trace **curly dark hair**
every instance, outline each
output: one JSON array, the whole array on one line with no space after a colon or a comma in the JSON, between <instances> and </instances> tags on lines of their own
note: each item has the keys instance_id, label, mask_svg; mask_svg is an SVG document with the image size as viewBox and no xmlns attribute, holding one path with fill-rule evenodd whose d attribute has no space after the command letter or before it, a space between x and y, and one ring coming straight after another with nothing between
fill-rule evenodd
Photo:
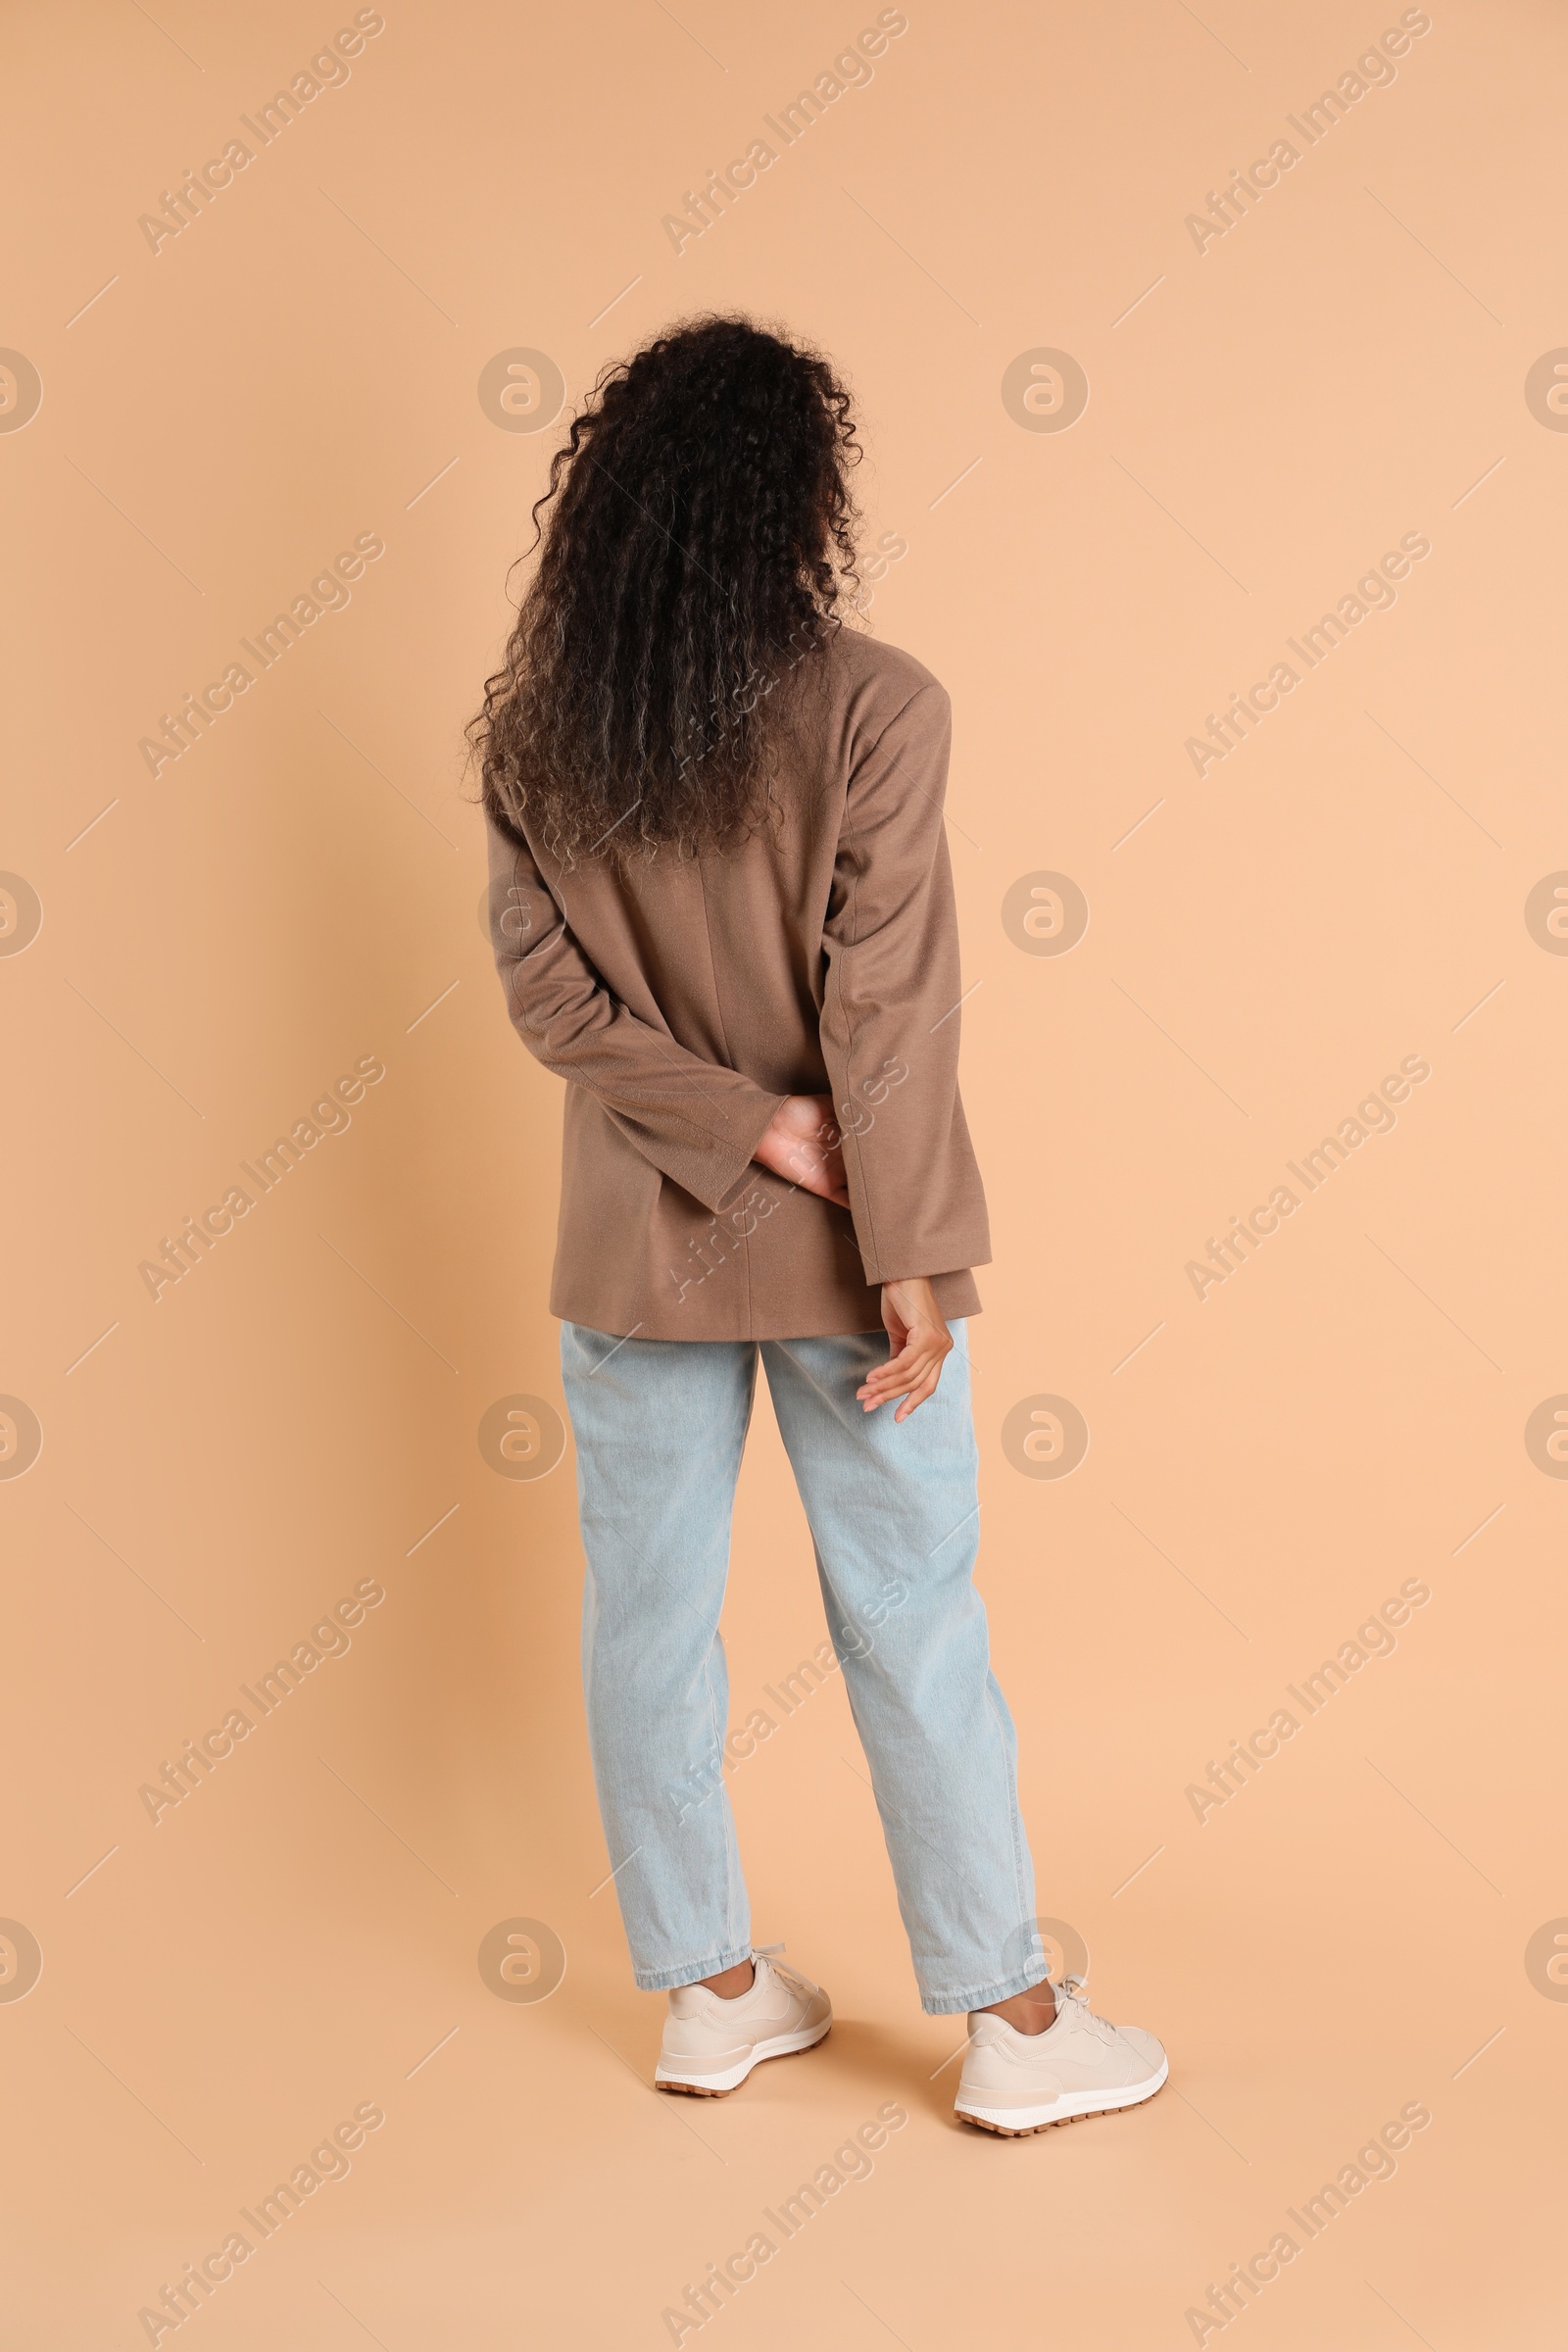
<instances>
[{"instance_id":1,"label":"curly dark hair","mask_svg":"<svg viewBox=\"0 0 1568 2352\"><path fill-rule=\"evenodd\" d=\"M603 372L552 462L548 488L532 510L539 560L498 670L466 731L487 809L541 841L564 863L591 856L623 865L667 844L687 856L736 846L768 812L785 676L819 654L854 604L857 514L847 474L860 457L847 392L822 355L736 315L682 322Z\"/></svg>"}]
</instances>

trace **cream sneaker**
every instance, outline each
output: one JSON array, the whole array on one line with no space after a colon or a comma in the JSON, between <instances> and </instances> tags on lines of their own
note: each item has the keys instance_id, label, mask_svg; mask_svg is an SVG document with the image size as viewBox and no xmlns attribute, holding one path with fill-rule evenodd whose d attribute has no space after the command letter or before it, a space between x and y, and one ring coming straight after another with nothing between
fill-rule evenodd
<instances>
[{"instance_id":1,"label":"cream sneaker","mask_svg":"<svg viewBox=\"0 0 1568 2352\"><path fill-rule=\"evenodd\" d=\"M958 2119L1004 2135L1022 2135L1080 2119L1139 2104L1153 2096L1168 2078L1168 2060L1155 2036L1141 2028L1114 2026L1089 2009L1082 1979L1070 1975L1056 1990L1057 2013L1051 2027L1036 2035L1023 2034L994 2013L974 2016L955 2107Z\"/></svg>"},{"instance_id":2,"label":"cream sneaker","mask_svg":"<svg viewBox=\"0 0 1568 2352\"><path fill-rule=\"evenodd\" d=\"M754 1984L743 1994L726 2000L698 1983L670 1991L655 2086L668 2091L720 2097L737 2087L760 2061L811 2048L827 2034L833 2018L827 1993L792 1968L777 1963L773 1957L783 1945L754 1949Z\"/></svg>"}]
</instances>

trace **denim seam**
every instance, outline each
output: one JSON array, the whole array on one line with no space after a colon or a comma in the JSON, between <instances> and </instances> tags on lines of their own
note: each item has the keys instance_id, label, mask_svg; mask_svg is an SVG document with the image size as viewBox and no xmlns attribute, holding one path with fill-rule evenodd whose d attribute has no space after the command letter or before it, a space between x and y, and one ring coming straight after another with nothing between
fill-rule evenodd
<instances>
[{"instance_id":1,"label":"denim seam","mask_svg":"<svg viewBox=\"0 0 1568 2352\"><path fill-rule=\"evenodd\" d=\"M739 1963L752 1955L753 1947L749 1940L741 1943L731 1943L704 1959L657 1971L633 1968L634 1980L639 1989L652 1991L676 1989L702 1981Z\"/></svg>"},{"instance_id":2,"label":"denim seam","mask_svg":"<svg viewBox=\"0 0 1568 2352\"><path fill-rule=\"evenodd\" d=\"M720 1732L720 1762L719 1789L724 1809L726 1879L725 1918L728 1943L734 1945L738 1940L736 1930L740 1895L744 1893L745 1884L732 1806L722 1781L723 1736ZM755 1409L758 1357L758 1348L755 1343L750 1351L744 1414L737 1449L737 1479ZM730 1566L730 1551L726 1549L724 1591L726 1595ZM715 1623L713 1638L715 1643L720 1640L718 1627ZM718 1974L716 1967L702 1974ZM731 1546L733 1542L733 1521L731 1516Z\"/></svg>"},{"instance_id":3,"label":"denim seam","mask_svg":"<svg viewBox=\"0 0 1568 2352\"><path fill-rule=\"evenodd\" d=\"M1015 1882L1014 1905L1017 1924L1022 1927L1024 1919L1024 1896L1022 1859L1023 1836L1020 1809L1018 1804L1015 1768L995 1703L989 1660L989 1642L988 1638L986 1707L997 1733L1009 1801L1009 1831ZM1027 1989L1027 1982L1016 1989ZM993 1994L992 1999L1008 1996Z\"/></svg>"},{"instance_id":4,"label":"denim seam","mask_svg":"<svg viewBox=\"0 0 1568 2352\"><path fill-rule=\"evenodd\" d=\"M923 2011L931 2015L948 2015L973 2012L1030 1989L1039 1980L1032 1967L989 1984L949 1994L931 1993L922 1988L920 1997Z\"/></svg>"}]
</instances>

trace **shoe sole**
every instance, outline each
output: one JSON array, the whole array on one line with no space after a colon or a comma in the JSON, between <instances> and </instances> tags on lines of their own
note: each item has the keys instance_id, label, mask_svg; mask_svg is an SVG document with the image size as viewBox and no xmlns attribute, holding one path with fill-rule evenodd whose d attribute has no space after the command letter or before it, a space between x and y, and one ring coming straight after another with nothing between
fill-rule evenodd
<instances>
[{"instance_id":1,"label":"shoe sole","mask_svg":"<svg viewBox=\"0 0 1568 2352\"><path fill-rule=\"evenodd\" d=\"M655 2087L660 2090L687 2095L718 2097L727 2095L745 2082L757 2065L768 2059L801 2053L818 2045L829 2032L833 2021L829 2019L816 2028L771 2038L755 2046L749 2057L737 2066L707 2078L674 2076L665 2072L662 2063L656 2071Z\"/></svg>"},{"instance_id":2,"label":"shoe sole","mask_svg":"<svg viewBox=\"0 0 1568 2352\"><path fill-rule=\"evenodd\" d=\"M1072 2094L1054 2105L1071 2108L1069 2112L1045 2113L1027 2108L1008 2110L955 2106L956 2118L1002 2136L1024 2136L1102 2115L1127 2111L1153 2098L1168 2079L1168 2060L1156 2079L1149 2086L1139 2085L1118 2098L1088 2092ZM1014 2120L1020 2115L1034 2115L1038 2120L1024 2122ZM1088 2104L1074 2105L1070 2102L1081 2099Z\"/></svg>"}]
</instances>

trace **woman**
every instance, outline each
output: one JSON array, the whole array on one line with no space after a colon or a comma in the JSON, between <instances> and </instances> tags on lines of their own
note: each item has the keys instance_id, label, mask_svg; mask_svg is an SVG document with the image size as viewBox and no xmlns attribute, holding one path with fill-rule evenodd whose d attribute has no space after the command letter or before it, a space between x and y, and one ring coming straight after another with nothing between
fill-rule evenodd
<instances>
[{"instance_id":1,"label":"woman","mask_svg":"<svg viewBox=\"0 0 1568 2352\"><path fill-rule=\"evenodd\" d=\"M587 1565L582 1654L595 1781L637 1984L670 1995L657 2082L667 2090L721 2095L762 2059L814 2045L832 2022L825 1992L755 1947L721 1762L728 1695L720 1633L732 1501L760 1355L811 1530L827 1620L869 1763L924 2009L971 2016L956 2113L1013 2135L1152 2096L1167 2069L1152 2035L1110 2027L1043 1979L1030 1857L1016 1802L1014 1729L989 1664L985 1612L971 1581L979 1509L964 1331L989 1249L985 1202L956 1083L961 989L943 812L949 698L919 662L843 624L857 578L848 466L858 458L848 396L823 359L740 318L673 329L605 374L552 464L536 574L471 737L481 757L497 962L513 1019L530 1052L568 1082L555 1285Z\"/></svg>"}]
</instances>

